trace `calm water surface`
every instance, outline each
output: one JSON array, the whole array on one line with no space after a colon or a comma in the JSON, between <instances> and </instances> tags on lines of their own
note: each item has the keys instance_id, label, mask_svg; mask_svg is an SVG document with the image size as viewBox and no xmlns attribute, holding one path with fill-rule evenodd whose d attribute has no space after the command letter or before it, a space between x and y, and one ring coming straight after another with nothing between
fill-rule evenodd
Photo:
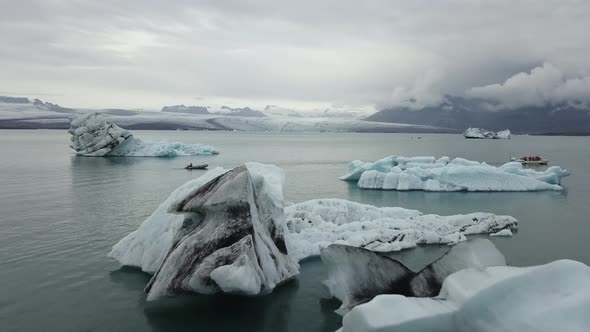
<instances>
[{"instance_id":1,"label":"calm water surface","mask_svg":"<svg viewBox=\"0 0 590 332\"><path fill-rule=\"evenodd\" d=\"M200 175L204 171L187 171L181 168L189 162L229 168L250 161L273 163L283 168L287 175L286 199L295 202L316 198L338 197L379 206L401 206L429 213L452 214L482 211L511 215L520 220L520 231L512 238L492 239L513 265L538 264L561 258L570 258L590 264L590 253L587 239L590 232L590 139L583 137L552 137L518 136L510 140L466 140L458 135L421 135L423 139L416 139L416 134L283 134L220 132L137 131L134 136L148 140L163 139L212 144L222 151L220 155L169 159L147 158L91 158L75 157L68 148L68 135L63 131L0 131L0 322L2 331L190 331L333 331L340 326L341 318L332 312L340 305L335 301L324 299L326 293L321 284L326 275L320 260L312 259L301 263L301 274L297 280L279 288L269 296L255 298L190 296L147 304L143 290L150 277L136 270L121 267L106 256L112 245L139 225L179 185ZM540 154L550 159L552 164L568 168L573 175L563 180L564 192L512 193L445 193L362 191L350 184L336 179L345 172L347 162L354 159L375 160L391 154L412 156L417 155L456 156L498 164L507 161L510 155ZM419 266L446 249L428 246L402 252L398 256L412 265Z\"/></svg>"}]
</instances>

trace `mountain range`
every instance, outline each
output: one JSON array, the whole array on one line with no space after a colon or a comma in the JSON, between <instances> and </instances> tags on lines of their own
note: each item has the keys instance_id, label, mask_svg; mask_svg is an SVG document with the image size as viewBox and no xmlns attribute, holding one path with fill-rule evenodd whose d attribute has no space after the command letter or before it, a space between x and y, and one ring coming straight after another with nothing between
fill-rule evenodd
<instances>
[{"instance_id":1,"label":"mountain range","mask_svg":"<svg viewBox=\"0 0 590 332\"><path fill-rule=\"evenodd\" d=\"M488 100L453 96L446 96L440 104L434 106L418 107L407 106L386 108L366 118L367 121L390 122L450 128L458 131L462 131L469 127L477 127L495 131L509 129L514 133L541 134L590 134L590 107L586 104L579 102L548 103L541 105L522 106L515 108L508 108Z\"/></svg>"}]
</instances>

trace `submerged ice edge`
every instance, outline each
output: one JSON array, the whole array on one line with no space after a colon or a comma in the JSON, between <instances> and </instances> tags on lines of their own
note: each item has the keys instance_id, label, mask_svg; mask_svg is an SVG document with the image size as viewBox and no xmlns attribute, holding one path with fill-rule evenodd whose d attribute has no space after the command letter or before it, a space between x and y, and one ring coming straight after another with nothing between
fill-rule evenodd
<instances>
[{"instance_id":1,"label":"submerged ice edge","mask_svg":"<svg viewBox=\"0 0 590 332\"><path fill-rule=\"evenodd\" d=\"M519 162L510 162L497 167L482 163L461 158L451 159L447 157L436 158L431 156L425 157L412 157L390 156L374 162L365 162L358 160L350 162L348 166L348 173L339 179L347 181L356 181L359 188L364 189L396 190L401 191L413 190L434 191L533 191L553 190L558 191L563 190L560 179L569 175L568 171L557 166L553 166L543 171L538 171L523 167Z\"/></svg>"},{"instance_id":2,"label":"submerged ice edge","mask_svg":"<svg viewBox=\"0 0 590 332\"><path fill-rule=\"evenodd\" d=\"M321 258L328 271L328 279L324 282L331 294L342 302L342 306L338 309L338 313L344 314L357 305L368 302L376 296L383 294L397 294L412 297L432 297L438 295L446 277L453 273L466 268L480 268L488 266L503 266L507 264L504 256L489 239L476 238L458 244L420 270L414 271L396 259L365 249L335 244L321 250Z\"/></svg>"}]
</instances>

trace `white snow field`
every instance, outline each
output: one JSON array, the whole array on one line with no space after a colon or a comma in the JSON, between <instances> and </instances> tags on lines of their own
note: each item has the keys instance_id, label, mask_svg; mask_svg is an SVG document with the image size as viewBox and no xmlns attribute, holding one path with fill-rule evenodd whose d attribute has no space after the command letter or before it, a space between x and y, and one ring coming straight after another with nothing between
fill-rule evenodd
<instances>
[{"instance_id":1,"label":"white snow field","mask_svg":"<svg viewBox=\"0 0 590 332\"><path fill-rule=\"evenodd\" d=\"M494 332L498 331L515 332L525 331L546 332L562 331L575 332L589 331L590 321L590 268L584 264L569 260L561 260L543 265L525 268L502 266L463 269L447 277L438 296L429 298L408 297L400 295L379 295L369 302L357 306L344 316L341 332L382 332L386 331L413 332L441 332L446 331L469 332Z\"/></svg>"},{"instance_id":2,"label":"white snow field","mask_svg":"<svg viewBox=\"0 0 590 332\"><path fill-rule=\"evenodd\" d=\"M268 112L265 117L230 116L226 114L213 113L209 114L188 114L164 112L125 110L107 110L69 109L57 108L50 105L38 105L31 103L6 103L0 102L0 125L4 122L9 124L10 128L54 128L58 124L63 127L77 116L99 111L109 122L125 128L158 129L225 130L277 132L455 132L448 128L409 124L366 121L348 111L333 110L317 112L284 112L272 107L273 111Z\"/></svg>"},{"instance_id":3,"label":"white snow field","mask_svg":"<svg viewBox=\"0 0 590 332\"><path fill-rule=\"evenodd\" d=\"M438 191L527 191L560 190L564 189L560 186L561 178L569 175L568 171L557 166L550 167L543 171L538 171L528 168L517 162L510 162L497 167L482 163L461 158L451 159L445 156L438 159L431 156L417 157L390 156L374 162L365 162L358 160L350 162L348 166L348 173L339 179L349 181L357 181L358 188L367 189L375 189L404 191L409 190Z\"/></svg>"},{"instance_id":4,"label":"white snow field","mask_svg":"<svg viewBox=\"0 0 590 332\"><path fill-rule=\"evenodd\" d=\"M391 251L412 247L422 243L435 243L456 244L466 239L464 235L497 232L504 229L516 230L517 222L515 218L484 213L450 216L424 215L418 211L399 208L379 208L338 199L314 200L284 207L283 190L285 180L284 173L277 166L247 163L241 173L247 173L252 183L225 178L231 172L216 167L197 179L189 181L173 192L139 228L116 243L109 255L124 265L135 267L154 275L148 287L150 300L183 290L206 294L222 292L250 295L264 294L298 273L298 260L320 254L320 249L332 243L342 243L374 250ZM188 273L182 269L192 257L203 258L195 271ZM244 240L234 247L223 239L230 237ZM234 212L241 209L249 210L250 218ZM231 225L227 225L229 219L242 221ZM231 247L231 259L227 259L227 250ZM225 254L225 263L217 256ZM226 217L232 213L241 217ZM275 260L265 260L270 254ZM250 209L243 208L244 201ZM254 229L253 233L242 229Z\"/></svg>"},{"instance_id":5,"label":"white snow field","mask_svg":"<svg viewBox=\"0 0 590 332\"><path fill-rule=\"evenodd\" d=\"M465 138L484 139L510 139L511 135L511 131L507 129L497 132L497 133L480 128L473 128L469 127L471 128L466 129L463 134Z\"/></svg>"},{"instance_id":6,"label":"white snow field","mask_svg":"<svg viewBox=\"0 0 590 332\"><path fill-rule=\"evenodd\" d=\"M148 157L172 157L186 155L207 155L218 154L218 151L213 147L208 145L161 141L157 142L144 141L132 137L132 133L110 122L98 113L88 113L72 120L70 129L67 131L72 135L70 147L75 150L77 155L98 157L105 156Z\"/></svg>"}]
</instances>

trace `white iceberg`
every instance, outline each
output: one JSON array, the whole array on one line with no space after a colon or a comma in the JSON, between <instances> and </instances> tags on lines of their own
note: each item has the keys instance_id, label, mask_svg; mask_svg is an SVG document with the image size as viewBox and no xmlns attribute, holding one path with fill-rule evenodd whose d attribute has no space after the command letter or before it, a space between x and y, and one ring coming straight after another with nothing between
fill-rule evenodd
<instances>
[{"instance_id":1,"label":"white iceberg","mask_svg":"<svg viewBox=\"0 0 590 332\"><path fill-rule=\"evenodd\" d=\"M339 299L343 303L338 313L344 313L358 304L368 302L376 296L382 294L396 294L415 297L430 297L438 295L445 278L451 274L465 268L506 265L505 258L489 240L483 239L473 239L454 246L444 255L419 271L413 271L395 259L368 250L342 245L331 245L321 251L321 259L328 269L328 280L324 281L333 296Z\"/></svg>"},{"instance_id":2,"label":"white iceberg","mask_svg":"<svg viewBox=\"0 0 590 332\"><path fill-rule=\"evenodd\" d=\"M510 130L506 129L501 131L500 131L496 133L496 137L499 139L509 139L511 138L511 134Z\"/></svg>"},{"instance_id":3,"label":"white iceberg","mask_svg":"<svg viewBox=\"0 0 590 332\"><path fill-rule=\"evenodd\" d=\"M528 168L524 168L522 164L517 162L510 162L498 167L461 158L451 159L445 156L438 159L434 157L408 157L390 156L374 162L364 162L356 160L348 164L348 173L339 179L349 181L357 181L357 185L363 189L397 190L401 191L412 190L435 191L527 191L560 190L564 189L560 186L561 178L570 175L568 171L557 166L553 166L543 171L538 171Z\"/></svg>"},{"instance_id":4,"label":"white iceberg","mask_svg":"<svg viewBox=\"0 0 590 332\"><path fill-rule=\"evenodd\" d=\"M322 248L326 248L331 244L342 244L382 252L391 252L414 247L420 244L456 244L467 239L465 235L495 233L504 229L516 230L519 222L513 217L480 212L462 215L442 216L431 214L423 214L419 211L393 207L380 208L339 199L318 199L295 204L285 208L287 226L289 231L286 236L288 251L297 260L319 255Z\"/></svg>"},{"instance_id":5,"label":"white iceberg","mask_svg":"<svg viewBox=\"0 0 590 332\"><path fill-rule=\"evenodd\" d=\"M463 134L465 138L476 139L510 139L511 135L510 130L506 129L498 132L494 132L481 128L473 128L469 127L471 128L466 129Z\"/></svg>"},{"instance_id":6,"label":"white iceberg","mask_svg":"<svg viewBox=\"0 0 590 332\"><path fill-rule=\"evenodd\" d=\"M168 142L164 141L156 142L143 141L132 137L132 133L108 121L100 113L89 113L76 118L71 122L71 126L68 132L72 135L70 147L75 150L77 155L98 157L105 156L148 157L172 157L186 155L207 155L218 154L218 151L212 146L200 144L188 144L177 142Z\"/></svg>"},{"instance_id":7,"label":"white iceberg","mask_svg":"<svg viewBox=\"0 0 590 332\"><path fill-rule=\"evenodd\" d=\"M145 272L155 273L146 289L148 300L187 291L205 294L223 292L247 295L267 294L278 285L294 277L298 272L299 265L288 255L284 240L285 224L283 218L282 184L284 177L281 170L276 167L250 163L226 172L216 169L176 190L138 230L130 234L115 245L109 255L125 265L141 267Z\"/></svg>"},{"instance_id":8,"label":"white iceberg","mask_svg":"<svg viewBox=\"0 0 590 332\"><path fill-rule=\"evenodd\" d=\"M544 265L524 268L501 266L465 269L451 275L445 279L440 293L437 297L429 298L408 297L400 295L379 295L369 302L357 306L344 316L341 332L366 332L389 331L433 332L446 331L471 332L488 332L505 331L509 332L530 331L548 332L561 331L587 331L590 324L588 309L590 305L590 267L578 262L567 260L560 260Z\"/></svg>"},{"instance_id":9,"label":"white iceberg","mask_svg":"<svg viewBox=\"0 0 590 332\"><path fill-rule=\"evenodd\" d=\"M76 118L72 120L70 128L68 132L72 135L70 147L75 150L77 154L87 156L103 156L109 153L116 147L132 137L130 132L118 126L107 121L98 113L90 113Z\"/></svg>"}]
</instances>

